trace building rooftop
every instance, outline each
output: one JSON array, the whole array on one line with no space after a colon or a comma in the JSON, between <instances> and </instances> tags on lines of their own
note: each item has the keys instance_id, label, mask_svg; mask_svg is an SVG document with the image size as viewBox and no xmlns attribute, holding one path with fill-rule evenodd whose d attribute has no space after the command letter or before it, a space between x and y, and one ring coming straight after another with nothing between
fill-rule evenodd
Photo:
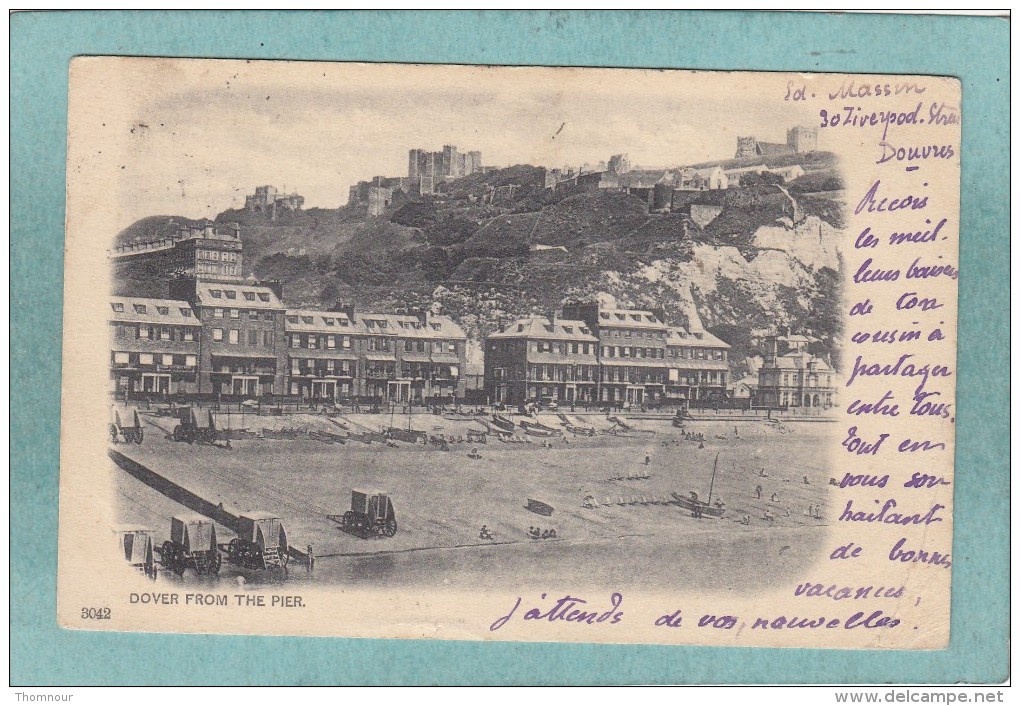
<instances>
[{"instance_id":1,"label":"building rooftop","mask_svg":"<svg viewBox=\"0 0 1020 706\"><path fill-rule=\"evenodd\" d=\"M517 320L503 331L489 336L490 339L516 339L520 338L533 339L562 340L590 342L599 341L592 333L585 322L567 319L556 319L551 321L545 317L529 317Z\"/></svg>"},{"instance_id":2,"label":"building rooftop","mask_svg":"<svg viewBox=\"0 0 1020 706\"><path fill-rule=\"evenodd\" d=\"M795 353L790 353L777 357L775 366L766 366L780 369L797 370L801 370L808 369L809 364L814 363L816 372L831 372L832 368L824 359L810 354L806 352L797 352Z\"/></svg>"},{"instance_id":3,"label":"building rooftop","mask_svg":"<svg viewBox=\"0 0 1020 706\"><path fill-rule=\"evenodd\" d=\"M381 314L367 312L356 316L368 329L369 333L387 333L410 338L427 338L440 339L467 338L463 329L450 318L442 315L426 315L422 318L412 314Z\"/></svg>"},{"instance_id":4,"label":"building rooftop","mask_svg":"<svg viewBox=\"0 0 1020 706\"><path fill-rule=\"evenodd\" d=\"M599 309L599 325L603 327L646 328L664 328L666 324L650 311L633 309Z\"/></svg>"},{"instance_id":5,"label":"building rooftop","mask_svg":"<svg viewBox=\"0 0 1020 706\"><path fill-rule=\"evenodd\" d=\"M115 297L110 299L111 305L111 321L120 321L136 323L148 323L172 325L186 325L197 326L202 325L188 301L148 298L126 297Z\"/></svg>"},{"instance_id":6,"label":"building rooftop","mask_svg":"<svg viewBox=\"0 0 1020 706\"><path fill-rule=\"evenodd\" d=\"M732 382L728 387L730 389L735 389L741 385L745 385L751 388L757 388L759 383L759 376L756 374L746 376L738 380Z\"/></svg>"},{"instance_id":7,"label":"building rooftop","mask_svg":"<svg viewBox=\"0 0 1020 706\"><path fill-rule=\"evenodd\" d=\"M363 334L367 332L366 326L356 320L352 322L344 312L331 312L314 310L294 309L287 309L284 328L288 332L313 332L347 334Z\"/></svg>"},{"instance_id":8,"label":"building rooftop","mask_svg":"<svg viewBox=\"0 0 1020 706\"><path fill-rule=\"evenodd\" d=\"M794 151L787 143L776 143L757 141L757 146L761 153L763 155L786 154Z\"/></svg>"},{"instance_id":9,"label":"building rooftop","mask_svg":"<svg viewBox=\"0 0 1020 706\"><path fill-rule=\"evenodd\" d=\"M285 308L283 304L271 289L263 286L220 282L201 281L196 284L196 301L203 306L218 306L235 308L258 309L274 309L281 310Z\"/></svg>"},{"instance_id":10,"label":"building rooftop","mask_svg":"<svg viewBox=\"0 0 1020 706\"><path fill-rule=\"evenodd\" d=\"M416 315L400 314L383 314L371 312L359 313L351 320L345 312L287 309L285 328L289 332L305 332L374 335L427 339L466 339L463 329L447 316L429 315L423 320Z\"/></svg>"},{"instance_id":11,"label":"building rooftop","mask_svg":"<svg viewBox=\"0 0 1020 706\"><path fill-rule=\"evenodd\" d=\"M702 330L690 332L682 328L671 327L669 330L669 336L667 340L667 345L674 345L695 346L709 348L730 348L730 345L715 336L709 332Z\"/></svg>"}]
</instances>

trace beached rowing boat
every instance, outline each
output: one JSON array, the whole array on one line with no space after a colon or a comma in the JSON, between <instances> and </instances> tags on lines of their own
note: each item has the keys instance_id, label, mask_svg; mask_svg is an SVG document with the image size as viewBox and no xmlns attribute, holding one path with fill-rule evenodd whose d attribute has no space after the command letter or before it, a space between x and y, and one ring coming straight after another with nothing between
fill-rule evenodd
<instances>
[{"instance_id":1,"label":"beached rowing boat","mask_svg":"<svg viewBox=\"0 0 1020 706\"><path fill-rule=\"evenodd\" d=\"M545 516L550 516L553 514L554 508L549 504L533 499L529 498L527 508L530 511Z\"/></svg>"},{"instance_id":2,"label":"beached rowing boat","mask_svg":"<svg viewBox=\"0 0 1020 706\"><path fill-rule=\"evenodd\" d=\"M721 504L713 506L711 502L715 478L718 466L719 454L717 453L714 464L708 497L708 501L703 501L695 497L684 497L675 492L672 492L675 504L691 511L694 516L699 518L705 516L721 518L725 512L724 508Z\"/></svg>"},{"instance_id":3,"label":"beached rowing boat","mask_svg":"<svg viewBox=\"0 0 1020 706\"><path fill-rule=\"evenodd\" d=\"M513 432L515 429L515 423L508 418L498 414L493 414L492 424L503 431L508 432Z\"/></svg>"}]
</instances>

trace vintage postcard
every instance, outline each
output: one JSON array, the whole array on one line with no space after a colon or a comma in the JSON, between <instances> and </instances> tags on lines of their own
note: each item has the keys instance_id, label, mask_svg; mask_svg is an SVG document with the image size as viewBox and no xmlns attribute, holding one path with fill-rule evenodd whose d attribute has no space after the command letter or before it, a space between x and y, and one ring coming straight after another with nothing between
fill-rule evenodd
<instances>
[{"instance_id":1,"label":"vintage postcard","mask_svg":"<svg viewBox=\"0 0 1020 706\"><path fill-rule=\"evenodd\" d=\"M961 83L944 77L82 57L70 63L58 620L63 628L118 631L838 648L940 649L948 645L951 592L961 115Z\"/></svg>"}]
</instances>

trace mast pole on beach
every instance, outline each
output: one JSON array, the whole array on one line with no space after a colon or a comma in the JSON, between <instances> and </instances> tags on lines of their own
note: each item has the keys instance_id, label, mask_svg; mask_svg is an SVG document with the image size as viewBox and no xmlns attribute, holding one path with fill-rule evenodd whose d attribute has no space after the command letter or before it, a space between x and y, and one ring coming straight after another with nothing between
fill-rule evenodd
<instances>
[{"instance_id":1,"label":"mast pole on beach","mask_svg":"<svg viewBox=\"0 0 1020 706\"><path fill-rule=\"evenodd\" d=\"M710 483L710 489L707 503L709 506L711 505L712 495L714 487L714 482L716 474L720 452L718 452L714 463L713 472Z\"/></svg>"}]
</instances>

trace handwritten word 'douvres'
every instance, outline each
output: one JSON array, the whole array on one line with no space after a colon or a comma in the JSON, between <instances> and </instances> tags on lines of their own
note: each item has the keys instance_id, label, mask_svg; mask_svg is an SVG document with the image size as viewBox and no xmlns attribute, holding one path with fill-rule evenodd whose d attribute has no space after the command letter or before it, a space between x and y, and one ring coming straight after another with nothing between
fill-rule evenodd
<instances>
[{"instance_id":1,"label":"handwritten word 'douvres'","mask_svg":"<svg viewBox=\"0 0 1020 706\"><path fill-rule=\"evenodd\" d=\"M619 609L623 599L622 593L614 592L610 598L610 607L605 611L590 610L586 600L568 594L557 600L550 606L529 608L523 615L523 621L536 620L551 622L582 623L592 625L605 623L614 624L619 623L624 615ZM522 598L518 597L512 609L506 615L499 618L490 625L490 631L495 631L506 625L522 605ZM541 593L541 600L546 602L547 594Z\"/></svg>"}]
</instances>

